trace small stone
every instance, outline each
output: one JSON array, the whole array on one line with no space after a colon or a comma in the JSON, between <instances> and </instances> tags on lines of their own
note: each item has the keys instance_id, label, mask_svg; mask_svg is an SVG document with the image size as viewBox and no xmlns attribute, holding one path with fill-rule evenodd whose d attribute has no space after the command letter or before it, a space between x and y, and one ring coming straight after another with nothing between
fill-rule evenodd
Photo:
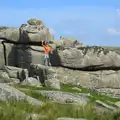
<instances>
[{"instance_id":1,"label":"small stone","mask_svg":"<svg viewBox=\"0 0 120 120\"><path fill-rule=\"evenodd\" d=\"M83 90L79 89L81 88L75 87L71 89L76 90L81 92Z\"/></svg>"}]
</instances>

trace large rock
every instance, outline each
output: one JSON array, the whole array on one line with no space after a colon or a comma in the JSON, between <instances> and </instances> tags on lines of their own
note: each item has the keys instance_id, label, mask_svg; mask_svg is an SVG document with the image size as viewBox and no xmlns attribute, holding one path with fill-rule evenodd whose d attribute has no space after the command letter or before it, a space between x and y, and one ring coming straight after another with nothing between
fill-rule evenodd
<instances>
[{"instance_id":1,"label":"large rock","mask_svg":"<svg viewBox=\"0 0 120 120\"><path fill-rule=\"evenodd\" d=\"M96 90L98 91L96 92L99 92L103 94L104 95L111 96L109 97L116 98L120 98L120 88L100 88Z\"/></svg>"},{"instance_id":2,"label":"large rock","mask_svg":"<svg viewBox=\"0 0 120 120\"><path fill-rule=\"evenodd\" d=\"M108 109L113 111L117 111L117 108L109 105L99 100L96 100L96 104L100 106L102 106Z\"/></svg>"},{"instance_id":3,"label":"large rock","mask_svg":"<svg viewBox=\"0 0 120 120\"><path fill-rule=\"evenodd\" d=\"M43 53L44 49L42 47L38 46L31 46L17 45L16 48L17 54L16 59L17 57L16 62L17 60L17 65L18 67L27 68L29 69L30 64L42 64L43 66L44 62L44 58Z\"/></svg>"},{"instance_id":4,"label":"large rock","mask_svg":"<svg viewBox=\"0 0 120 120\"><path fill-rule=\"evenodd\" d=\"M17 74L23 70L20 68L15 67L11 66L4 66L3 71L4 71L8 74L10 78L18 78L19 76L18 75L20 74Z\"/></svg>"},{"instance_id":5,"label":"large rock","mask_svg":"<svg viewBox=\"0 0 120 120\"><path fill-rule=\"evenodd\" d=\"M57 80L57 75L55 69L54 69L51 67L46 66L38 64L31 64L30 67L29 72L31 77L38 76L39 76L39 79L41 83L49 87L56 89L60 89L60 82L58 78Z\"/></svg>"},{"instance_id":6,"label":"large rock","mask_svg":"<svg viewBox=\"0 0 120 120\"><path fill-rule=\"evenodd\" d=\"M19 67L8 66L4 66L3 71L5 71L7 73L10 78L15 78L13 79L11 80L15 80L14 79L16 80L16 79L19 80L19 83L26 79L27 77L28 79L29 74L27 69L17 68Z\"/></svg>"},{"instance_id":7,"label":"large rock","mask_svg":"<svg viewBox=\"0 0 120 120\"><path fill-rule=\"evenodd\" d=\"M3 44L5 48L4 47L4 51L5 61L6 65L12 66L16 66L16 51L14 45L14 44L5 43Z\"/></svg>"},{"instance_id":8,"label":"large rock","mask_svg":"<svg viewBox=\"0 0 120 120\"><path fill-rule=\"evenodd\" d=\"M61 63L61 65L65 67L81 69L88 70L94 70L106 68L112 69L115 68L113 69L117 68L116 69L120 68L120 55L113 51L107 51L100 47L83 47L78 49L76 48L67 49L59 51L58 55L59 55Z\"/></svg>"},{"instance_id":9,"label":"large rock","mask_svg":"<svg viewBox=\"0 0 120 120\"><path fill-rule=\"evenodd\" d=\"M77 48L85 46L82 44L84 43L82 43L76 39L72 38L61 37L60 40L54 40L53 43L57 45L55 46L61 50L64 49L73 48Z\"/></svg>"},{"instance_id":10,"label":"large rock","mask_svg":"<svg viewBox=\"0 0 120 120\"><path fill-rule=\"evenodd\" d=\"M30 70L30 76L33 77L35 75L39 76L41 81L43 82L48 80L52 81L53 78L53 82L54 84L54 79L60 80L61 83L65 84L80 85L84 87L91 88L99 89L102 88L111 88L113 89L120 88L120 80L119 82L120 76L120 71L108 70L109 71L104 70L98 71L85 71L73 70L65 68L48 67L37 64L33 65L31 65Z\"/></svg>"},{"instance_id":11,"label":"large rock","mask_svg":"<svg viewBox=\"0 0 120 120\"><path fill-rule=\"evenodd\" d=\"M60 89L60 80L53 78L51 79L45 80L45 85L50 88L59 89Z\"/></svg>"},{"instance_id":12,"label":"large rock","mask_svg":"<svg viewBox=\"0 0 120 120\"><path fill-rule=\"evenodd\" d=\"M49 28L46 28L44 24L41 20L34 19L30 19L29 21L28 19L29 24L25 24L20 27L20 41L23 42L39 42L45 40L49 40L51 35Z\"/></svg>"},{"instance_id":13,"label":"large rock","mask_svg":"<svg viewBox=\"0 0 120 120\"><path fill-rule=\"evenodd\" d=\"M2 38L10 40L14 42L18 42L20 39L20 37L19 28L9 27L7 28L6 26L6 29L4 29L0 30L0 38Z\"/></svg>"},{"instance_id":14,"label":"large rock","mask_svg":"<svg viewBox=\"0 0 120 120\"><path fill-rule=\"evenodd\" d=\"M66 84L78 85L89 88L93 88L97 89L101 88L105 88L120 89L120 70L116 71L112 70L108 70L107 72L107 70L95 71L87 71L73 70L65 68L56 68L54 67L52 68L54 72L51 72L51 77L55 75L56 79L60 80L61 83ZM37 72L37 69L36 70Z\"/></svg>"},{"instance_id":15,"label":"large rock","mask_svg":"<svg viewBox=\"0 0 120 120\"><path fill-rule=\"evenodd\" d=\"M0 68L3 68L4 64L5 65L15 66L16 65L15 62L16 62L15 58L16 60L15 56L15 52L14 45L12 44L5 43L1 42L3 43L0 42L0 53L1 51L0 55L1 53L0 62Z\"/></svg>"},{"instance_id":16,"label":"large rock","mask_svg":"<svg viewBox=\"0 0 120 120\"><path fill-rule=\"evenodd\" d=\"M2 69L4 67L5 63L5 59L4 56L5 58L4 53L4 47L0 42L0 69Z\"/></svg>"},{"instance_id":17,"label":"large rock","mask_svg":"<svg viewBox=\"0 0 120 120\"><path fill-rule=\"evenodd\" d=\"M35 27L37 26L32 26L29 25L25 26L26 27L20 29L21 31L21 39L20 37L21 42L38 42L49 39L50 38L47 38L49 34L49 32L47 28L44 28L39 30Z\"/></svg>"},{"instance_id":18,"label":"large rock","mask_svg":"<svg viewBox=\"0 0 120 120\"><path fill-rule=\"evenodd\" d=\"M72 48L79 47L83 47L83 43L82 43L76 39L71 37L71 38L62 37L61 35L60 40L62 41L62 45L66 48Z\"/></svg>"},{"instance_id":19,"label":"large rock","mask_svg":"<svg viewBox=\"0 0 120 120\"><path fill-rule=\"evenodd\" d=\"M118 46L102 46L103 48L110 51L114 51L118 54L120 54L120 47Z\"/></svg>"},{"instance_id":20,"label":"large rock","mask_svg":"<svg viewBox=\"0 0 120 120\"><path fill-rule=\"evenodd\" d=\"M62 104L66 103L79 104L83 106L87 104L88 100L87 97L73 94L72 93L57 91L51 91L41 90L37 92L39 93L46 97L50 100L52 100L58 103L62 103Z\"/></svg>"},{"instance_id":21,"label":"large rock","mask_svg":"<svg viewBox=\"0 0 120 120\"><path fill-rule=\"evenodd\" d=\"M44 103L40 101L29 96L28 96L16 89L3 83L0 83L0 100L4 101L11 100L27 100L29 103L34 104L41 105Z\"/></svg>"},{"instance_id":22,"label":"large rock","mask_svg":"<svg viewBox=\"0 0 120 120\"><path fill-rule=\"evenodd\" d=\"M9 27L1 27L0 30L0 38L4 39L8 41L20 43L20 42L23 43L35 42L39 42L43 40L50 40L51 38L51 34L49 28L46 28L44 24L41 20L34 19L30 19L29 21L28 19L28 24L23 24L19 27L21 28Z\"/></svg>"},{"instance_id":23,"label":"large rock","mask_svg":"<svg viewBox=\"0 0 120 120\"><path fill-rule=\"evenodd\" d=\"M39 87L41 85L39 80L38 80L35 78L29 77L27 78L21 82L21 85L26 85Z\"/></svg>"}]
</instances>

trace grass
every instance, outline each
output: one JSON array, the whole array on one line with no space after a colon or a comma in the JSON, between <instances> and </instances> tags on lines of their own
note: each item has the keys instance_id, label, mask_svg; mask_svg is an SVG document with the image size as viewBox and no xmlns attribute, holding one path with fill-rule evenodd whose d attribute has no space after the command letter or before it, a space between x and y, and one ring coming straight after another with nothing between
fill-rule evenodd
<instances>
[{"instance_id":1,"label":"grass","mask_svg":"<svg viewBox=\"0 0 120 120\"><path fill-rule=\"evenodd\" d=\"M117 102L118 101L120 101L120 98L113 98L105 95L99 94L101 93L94 92L86 88L80 87L82 86L77 86L65 84L61 84L61 90L59 91L74 93L72 94L85 93L90 93L91 95L89 98L91 101L100 100L108 104ZM44 87L38 87L28 86L19 85L15 86L15 87L28 95L29 95L37 99L47 100L45 99L47 98L45 98L41 95L39 95L41 94L34 91L37 90L51 90L58 91L60 90ZM72 89L72 88L76 87L80 89L81 89L81 91ZM110 102L107 102L108 101Z\"/></svg>"},{"instance_id":2,"label":"grass","mask_svg":"<svg viewBox=\"0 0 120 120\"><path fill-rule=\"evenodd\" d=\"M88 120L119 120L120 116L120 112L112 114L107 113L107 112L102 114L98 114L95 112L94 105L92 104L88 104L84 107L82 107L78 105L59 104L50 102L46 102L46 104L42 106L37 106L31 105L24 101L11 101L7 103L5 103L1 102L1 107L2 107L0 111L0 120L26 120L27 113L28 114L37 114L43 117L36 119L39 120L55 120L60 117L64 117L79 118L86 118ZM31 118L27 120L32 120Z\"/></svg>"},{"instance_id":3,"label":"grass","mask_svg":"<svg viewBox=\"0 0 120 120\"><path fill-rule=\"evenodd\" d=\"M28 114L37 114L41 116L38 120L55 120L60 117L64 117L79 118L85 118L88 120L120 120L120 112L114 113L105 112L100 114L95 111L95 105L96 105L94 101L97 100L99 100L103 101L108 100L114 102L115 102L119 99L113 99L106 96L101 95L93 92L85 88L78 86L77 87L81 89L81 94L82 93L89 93L93 96L95 97L89 99L91 99L91 100L86 106L82 107L78 105L70 104L60 104L52 102L53 101L48 101L47 98L46 98L39 93L36 92L36 90L54 90L56 89L51 89L44 87L35 87L16 85L18 86L14 86L19 89L26 94L40 100L44 101L45 104L43 106L33 105L30 104L25 101L9 101L8 103L0 102L0 120L26 120L27 113ZM75 94L76 94L80 93L80 91L75 90L71 89L76 86L68 85L61 85L61 91L68 92ZM31 118L27 120L32 120L32 118Z\"/></svg>"},{"instance_id":4,"label":"grass","mask_svg":"<svg viewBox=\"0 0 120 120\"><path fill-rule=\"evenodd\" d=\"M66 84L62 85L62 91L74 93L88 93L92 94L90 95L94 97L90 97L91 100L97 100L106 101L115 102L120 101L120 98L112 98L108 96L100 94L101 93L94 92L86 88L80 87L82 86L78 86L76 87L82 90L80 91L71 89L76 86L70 85L64 85Z\"/></svg>"}]
</instances>

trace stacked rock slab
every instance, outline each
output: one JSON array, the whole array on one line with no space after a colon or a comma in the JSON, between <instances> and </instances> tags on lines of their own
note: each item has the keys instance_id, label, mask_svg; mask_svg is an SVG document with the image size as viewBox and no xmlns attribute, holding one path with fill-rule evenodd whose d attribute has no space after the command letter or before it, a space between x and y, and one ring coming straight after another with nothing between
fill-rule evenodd
<instances>
[{"instance_id":1,"label":"stacked rock slab","mask_svg":"<svg viewBox=\"0 0 120 120\"><path fill-rule=\"evenodd\" d=\"M29 69L30 64L44 64L44 57L42 53L43 52L43 48L38 46L28 46L22 45L18 45L16 46L17 56L17 65L18 67L27 68Z\"/></svg>"},{"instance_id":2,"label":"stacked rock slab","mask_svg":"<svg viewBox=\"0 0 120 120\"><path fill-rule=\"evenodd\" d=\"M4 48L2 44L0 42L0 69L2 69L5 64L4 55Z\"/></svg>"},{"instance_id":3,"label":"stacked rock slab","mask_svg":"<svg viewBox=\"0 0 120 120\"><path fill-rule=\"evenodd\" d=\"M29 21L28 24L23 24L19 27L21 28L9 27L1 27L0 32L0 38L2 38L6 40L8 40L12 42L21 43L37 42L39 42L43 40L47 40L51 38L49 38L50 36L50 31L49 29L45 27L44 23L42 21L38 20L38 24L36 24L36 20L34 24L34 18L33 20L32 18L33 22L31 25Z\"/></svg>"},{"instance_id":4,"label":"stacked rock slab","mask_svg":"<svg viewBox=\"0 0 120 120\"><path fill-rule=\"evenodd\" d=\"M5 26L0 27L0 39L4 40L4 44L1 43L0 47L1 49L1 64L0 68L1 68L5 65L15 66L24 68L28 68L31 63L40 64L44 64L43 49L41 46L41 42L42 40L46 41L47 40L51 40L52 35L51 34L49 29L45 27L44 23L41 20L37 19L30 19L26 22L28 22L28 24L22 24L20 28L10 27L3 27ZM29 44L35 44L38 46L33 46ZM56 47L54 46L53 46L54 48Z\"/></svg>"},{"instance_id":5,"label":"stacked rock slab","mask_svg":"<svg viewBox=\"0 0 120 120\"><path fill-rule=\"evenodd\" d=\"M12 66L16 66L16 59L15 54L16 56L16 52L14 44L12 44L4 43L4 57L6 65Z\"/></svg>"},{"instance_id":6,"label":"stacked rock slab","mask_svg":"<svg viewBox=\"0 0 120 120\"><path fill-rule=\"evenodd\" d=\"M120 69L120 55L115 52L116 51L111 51L105 50L105 49L101 47L93 46L88 47L86 46L87 47L76 48L72 48L68 49L60 50L58 54L60 59L61 63L62 66L74 69L89 70L111 69Z\"/></svg>"}]
</instances>

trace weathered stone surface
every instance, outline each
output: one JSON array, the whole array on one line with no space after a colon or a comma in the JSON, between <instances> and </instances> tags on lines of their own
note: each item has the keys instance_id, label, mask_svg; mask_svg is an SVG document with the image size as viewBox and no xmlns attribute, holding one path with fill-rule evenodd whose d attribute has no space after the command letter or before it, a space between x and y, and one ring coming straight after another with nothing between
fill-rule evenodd
<instances>
[{"instance_id":1,"label":"weathered stone surface","mask_svg":"<svg viewBox=\"0 0 120 120\"><path fill-rule=\"evenodd\" d=\"M9 28L1 30L0 33L0 38L4 38L12 41L15 42L19 41L20 36L19 29L20 28L9 27Z\"/></svg>"},{"instance_id":2,"label":"weathered stone surface","mask_svg":"<svg viewBox=\"0 0 120 120\"><path fill-rule=\"evenodd\" d=\"M99 105L111 110L116 111L118 109L105 103L99 100L96 100L96 103Z\"/></svg>"},{"instance_id":3,"label":"weathered stone surface","mask_svg":"<svg viewBox=\"0 0 120 120\"><path fill-rule=\"evenodd\" d=\"M11 80L6 72L0 71L0 83L9 83Z\"/></svg>"},{"instance_id":4,"label":"weathered stone surface","mask_svg":"<svg viewBox=\"0 0 120 120\"><path fill-rule=\"evenodd\" d=\"M31 97L26 95L18 90L12 87L7 85L8 84L0 83L0 99L4 101L11 100L27 100L29 103L34 104L42 105L44 103Z\"/></svg>"},{"instance_id":5,"label":"weathered stone surface","mask_svg":"<svg viewBox=\"0 0 120 120\"><path fill-rule=\"evenodd\" d=\"M29 72L31 77L38 76L39 76L39 78L42 84L46 83L45 82L45 80L51 80L49 81L51 84L51 88L54 84L54 88L56 86L55 82L56 83L55 81L57 81L57 85L58 87L59 83L56 79L57 75L56 77L56 71L52 68L54 67L50 67L38 64L31 64L30 67ZM53 83L52 81L53 79Z\"/></svg>"},{"instance_id":6,"label":"weathered stone surface","mask_svg":"<svg viewBox=\"0 0 120 120\"><path fill-rule=\"evenodd\" d=\"M39 80L38 80L35 78L29 77L27 78L21 82L21 85L26 85L39 87L41 85Z\"/></svg>"},{"instance_id":7,"label":"weathered stone surface","mask_svg":"<svg viewBox=\"0 0 120 120\"><path fill-rule=\"evenodd\" d=\"M18 78L18 72L23 70L22 69L22 68L15 67L11 66L4 66L3 70L10 76L8 77L14 78Z\"/></svg>"},{"instance_id":8,"label":"weathered stone surface","mask_svg":"<svg viewBox=\"0 0 120 120\"><path fill-rule=\"evenodd\" d=\"M5 47L4 51L4 55L6 60L5 63L6 61L6 65L13 66L17 65L16 64L16 51L14 45L15 44L4 43Z\"/></svg>"},{"instance_id":9,"label":"weathered stone surface","mask_svg":"<svg viewBox=\"0 0 120 120\"><path fill-rule=\"evenodd\" d=\"M100 88L98 89L97 90L97 91L105 95L109 96L113 98L119 98L120 96L120 88Z\"/></svg>"},{"instance_id":10,"label":"weathered stone surface","mask_svg":"<svg viewBox=\"0 0 120 120\"><path fill-rule=\"evenodd\" d=\"M114 51L118 54L120 54L120 47L118 46L102 46L103 48L110 51Z\"/></svg>"},{"instance_id":11,"label":"weathered stone surface","mask_svg":"<svg viewBox=\"0 0 120 120\"><path fill-rule=\"evenodd\" d=\"M28 19L28 24L22 24L20 28L10 27L2 27L0 30L0 38L4 39L8 41L20 43L23 42L21 43L35 42L39 42L43 40L50 40L51 36L50 30L44 26L44 23L40 20L34 19L30 19L29 21Z\"/></svg>"},{"instance_id":12,"label":"weathered stone surface","mask_svg":"<svg viewBox=\"0 0 120 120\"><path fill-rule=\"evenodd\" d=\"M74 48L78 46L81 47L83 47L83 44L78 41L77 39L73 38L60 37L60 39L62 42L62 46L64 46L66 48Z\"/></svg>"},{"instance_id":13,"label":"weathered stone surface","mask_svg":"<svg viewBox=\"0 0 120 120\"><path fill-rule=\"evenodd\" d=\"M106 71L108 70L94 71L85 71L73 70L65 68L58 68L54 67L52 68L54 72L52 73L51 71L51 76L52 76L56 75L56 79L60 80L60 83L67 84L78 85L79 87L79 85L84 87L97 89L102 88L111 88L115 89L116 88L120 88L120 81L119 83L120 75L120 71L118 70L119 71L110 70Z\"/></svg>"},{"instance_id":14,"label":"weathered stone surface","mask_svg":"<svg viewBox=\"0 0 120 120\"><path fill-rule=\"evenodd\" d=\"M10 79L9 78L9 76L6 72L0 71L0 78Z\"/></svg>"},{"instance_id":15,"label":"weathered stone surface","mask_svg":"<svg viewBox=\"0 0 120 120\"><path fill-rule=\"evenodd\" d=\"M23 42L39 42L44 40L48 40L50 36L50 32L49 29L44 26L44 23L40 23L40 25L31 25L27 24L20 27L20 41Z\"/></svg>"},{"instance_id":16,"label":"weathered stone surface","mask_svg":"<svg viewBox=\"0 0 120 120\"><path fill-rule=\"evenodd\" d=\"M20 67L25 68L29 68L30 64L42 64L43 66L44 62L44 57L43 53L44 49L42 47L34 46L28 46L18 45L17 47L16 45L17 57L17 61L16 59L17 63L17 66Z\"/></svg>"},{"instance_id":17,"label":"weathered stone surface","mask_svg":"<svg viewBox=\"0 0 120 120\"><path fill-rule=\"evenodd\" d=\"M2 44L0 42L0 69L2 69L3 68L5 64L4 55L4 48Z\"/></svg>"},{"instance_id":18,"label":"weathered stone surface","mask_svg":"<svg viewBox=\"0 0 120 120\"><path fill-rule=\"evenodd\" d=\"M6 72L10 78L15 78L15 79L13 79L13 80L11 79L14 82L14 80L18 83L18 79L19 79L19 82L22 82L24 79L26 79L26 77L28 77L29 76L28 70L27 69L22 69L23 68L13 67L13 66L4 66L3 70ZM15 79L17 79L17 81Z\"/></svg>"},{"instance_id":19,"label":"weathered stone surface","mask_svg":"<svg viewBox=\"0 0 120 120\"><path fill-rule=\"evenodd\" d=\"M45 80L45 85L50 88L59 89L60 89L60 80L54 78L52 79Z\"/></svg>"},{"instance_id":20,"label":"weathered stone surface","mask_svg":"<svg viewBox=\"0 0 120 120\"><path fill-rule=\"evenodd\" d=\"M87 104L88 100L87 97L82 96L73 94L68 92L55 91L51 91L41 90L37 92L40 93L44 96L45 96L50 100L52 100L58 103L65 103L78 104L83 105L83 106Z\"/></svg>"},{"instance_id":21,"label":"weathered stone surface","mask_svg":"<svg viewBox=\"0 0 120 120\"><path fill-rule=\"evenodd\" d=\"M120 67L120 55L113 51L105 51L103 48L99 47L84 47L82 48L78 48L80 49L75 48L67 49L59 51L58 55L59 55L61 63L62 66L71 68L75 68L89 70L104 68L104 69L109 67L109 69Z\"/></svg>"}]
</instances>

